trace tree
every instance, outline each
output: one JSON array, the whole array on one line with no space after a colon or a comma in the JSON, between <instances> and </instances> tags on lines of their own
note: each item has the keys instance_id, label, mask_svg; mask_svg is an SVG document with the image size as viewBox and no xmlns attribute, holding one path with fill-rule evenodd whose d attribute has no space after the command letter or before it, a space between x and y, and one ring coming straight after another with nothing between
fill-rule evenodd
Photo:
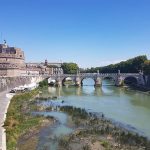
<instances>
[{"instance_id":1,"label":"tree","mask_svg":"<svg viewBox=\"0 0 150 150\"><path fill-rule=\"evenodd\" d=\"M143 65L143 70L145 75L150 75L150 60L146 60Z\"/></svg>"},{"instance_id":2,"label":"tree","mask_svg":"<svg viewBox=\"0 0 150 150\"><path fill-rule=\"evenodd\" d=\"M65 74L76 74L78 69L79 69L78 65L75 63L63 63L61 66Z\"/></svg>"}]
</instances>

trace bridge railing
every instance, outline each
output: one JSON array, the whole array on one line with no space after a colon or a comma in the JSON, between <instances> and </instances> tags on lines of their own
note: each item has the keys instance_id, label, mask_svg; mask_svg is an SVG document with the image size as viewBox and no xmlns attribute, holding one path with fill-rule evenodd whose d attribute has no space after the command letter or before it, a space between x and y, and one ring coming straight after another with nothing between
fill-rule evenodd
<instances>
[{"instance_id":1,"label":"bridge railing","mask_svg":"<svg viewBox=\"0 0 150 150\"><path fill-rule=\"evenodd\" d=\"M94 75L101 76L110 76L108 75L112 76L116 76L119 74L117 73L82 73L78 74L59 74L61 75L57 74L48 75L44 75L42 76L54 77L58 76L56 77L60 76L61 78L61 76L68 77L81 76L96 76ZM139 75L139 73L120 73L120 75Z\"/></svg>"},{"instance_id":2,"label":"bridge railing","mask_svg":"<svg viewBox=\"0 0 150 150\"><path fill-rule=\"evenodd\" d=\"M100 76L98 77L112 76L116 76L119 74L117 73L82 73L78 74L55 74L47 75L49 74L39 75L22 75L20 76L29 77L39 77L37 76L46 77L77 77L75 76L87 77ZM138 76L141 74L137 73L120 73L121 76ZM7 76L2 76L5 77ZM0 77L2 77L1 75Z\"/></svg>"}]
</instances>

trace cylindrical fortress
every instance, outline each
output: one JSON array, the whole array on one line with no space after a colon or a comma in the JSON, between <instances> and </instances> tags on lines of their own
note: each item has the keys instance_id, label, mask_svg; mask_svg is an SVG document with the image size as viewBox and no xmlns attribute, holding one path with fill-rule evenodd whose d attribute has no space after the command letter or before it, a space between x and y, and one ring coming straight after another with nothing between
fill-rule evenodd
<instances>
[{"instance_id":1,"label":"cylindrical fortress","mask_svg":"<svg viewBox=\"0 0 150 150\"><path fill-rule=\"evenodd\" d=\"M9 47L5 42L4 44L0 44L0 76L17 76L21 75L21 74L25 69L25 60L24 53L21 49L13 47Z\"/></svg>"}]
</instances>

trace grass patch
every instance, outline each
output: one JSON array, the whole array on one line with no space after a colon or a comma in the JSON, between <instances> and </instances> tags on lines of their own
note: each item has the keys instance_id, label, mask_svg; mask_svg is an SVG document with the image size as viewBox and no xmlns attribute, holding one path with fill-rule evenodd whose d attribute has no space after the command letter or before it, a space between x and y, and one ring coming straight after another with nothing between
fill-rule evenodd
<instances>
[{"instance_id":1,"label":"grass patch","mask_svg":"<svg viewBox=\"0 0 150 150\"><path fill-rule=\"evenodd\" d=\"M39 125L43 117L39 116L31 116L28 110L28 106L31 101L34 101L34 98L38 93L39 92L38 89L35 89L35 90L25 93L17 95L16 95L12 98L7 112L7 116L5 121L4 126L6 130L6 134L7 150L16 150L17 142L18 138L28 130L34 127Z\"/></svg>"},{"instance_id":2,"label":"grass patch","mask_svg":"<svg viewBox=\"0 0 150 150\"><path fill-rule=\"evenodd\" d=\"M63 106L59 109L62 111L68 113L68 115L70 115L74 118L87 119L88 118L88 114L85 109L73 107L74 106Z\"/></svg>"}]
</instances>

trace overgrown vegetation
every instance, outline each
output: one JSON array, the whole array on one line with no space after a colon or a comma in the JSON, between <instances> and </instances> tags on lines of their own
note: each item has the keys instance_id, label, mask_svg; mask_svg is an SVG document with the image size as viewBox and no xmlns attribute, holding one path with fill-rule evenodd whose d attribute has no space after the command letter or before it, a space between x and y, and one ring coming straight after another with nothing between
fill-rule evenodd
<instances>
[{"instance_id":1,"label":"overgrown vegetation","mask_svg":"<svg viewBox=\"0 0 150 150\"><path fill-rule=\"evenodd\" d=\"M7 116L5 121L4 126L6 130L7 144L7 150L16 150L17 142L18 138L28 130L35 126L37 126L40 124L42 116L34 116L33 118L32 114L31 116L27 108L30 101L34 101L31 99L34 98L38 93L38 89L36 89L27 93L19 94L21 95L16 95L13 97L11 101L7 112Z\"/></svg>"},{"instance_id":2,"label":"overgrown vegetation","mask_svg":"<svg viewBox=\"0 0 150 150\"><path fill-rule=\"evenodd\" d=\"M71 106L61 106L60 108L60 112L61 111L65 112L72 117L72 121L76 124L74 125L81 125L82 124L82 120L84 120L88 119L89 116L85 109L78 108Z\"/></svg>"},{"instance_id":3,"label":"overgrown vegetation","mask_svg":"<svg viewBox=\"0 0 150 150\"><path fill-rule=\"evenodd\" d=\"M46 79L42 80L44 81L39 82L39 87L41 88L49 86L48 85L48 80Z\"/></svg>"},{"instance_id":4,"label":"overgrown vegetation","mask_svg":"<svg viewBox=\"0 0 150 150\"><path fill-rule=\"evenodd\" d=\"M87 141L87 140L92 143L92 137L96 137L96 141L100 140L100 145L104 147L106 149L114 149L116 144L114 146L114 143L117 143L119 149L125 148L126 149L133 150L133 146L135 150L136 149L149 149L150 147L150 143L147 139L147 138L134 133L135 132L128 131L120 127L117 127L108 120L103 117L103 114L100 118L95 115L96 114L86 112L86 110L84 109L78 108L71 106L63 106L59 109L64 112L65 112L71 116L75 124L78 120L79 130L77 129L74 133L64 137L59 138L59 145L65 149L70 149L68 148L72 146L71 145L76 143L76 141L78 141L78 145L82 145L83 144L81 139ZM107 138L109 136L113 139L113 143L110 142ZM82 146L83 149L88 149L89 147Z\"/></svg>"}]
</instances>

